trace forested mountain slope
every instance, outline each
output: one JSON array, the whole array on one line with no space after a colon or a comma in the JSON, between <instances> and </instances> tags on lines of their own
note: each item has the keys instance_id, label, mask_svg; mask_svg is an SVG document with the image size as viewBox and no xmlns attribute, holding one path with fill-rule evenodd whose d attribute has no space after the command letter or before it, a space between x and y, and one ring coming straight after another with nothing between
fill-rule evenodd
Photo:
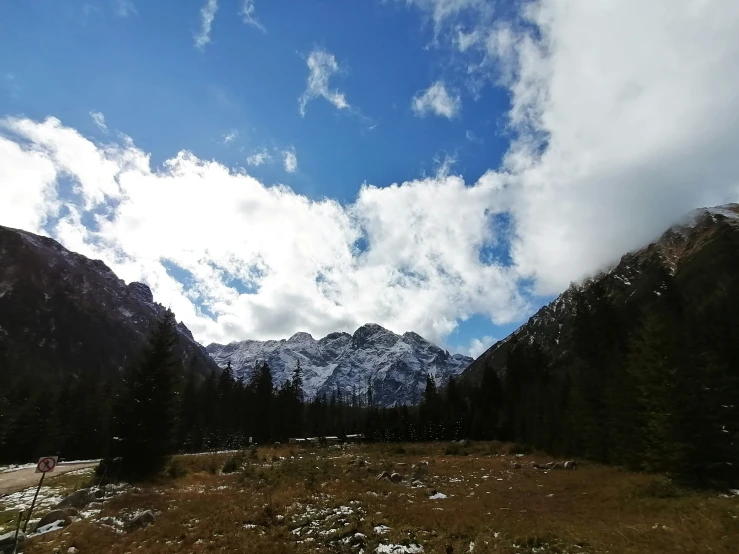
<instances>
[{"instance_id":1,"label":"forested mountain slope","mask_svg":"<svg viewBox=\"0 0 739 554\"><path fill-rule=\"evenodd\" d=\"M662 275L666 271L673 276L680 274L679 281L704 297L721 297L726 291L728 283L739 276L733 274L732 259L739 256L739 251L732 252L732 242L739 228L739 203L719 207L698 209L687 216L684 222L672 226L658 240L635 252L626 254L615 267L579 284L573 284L552 302L542 308L510 336L494 344L473 362L462 375L462 380L469 383L479 383L485 368L490 367L503 373L510 344L515 340L540 347L552 358L557 359L563 356L571 346L576 299L578 294L601 288L625 318L637 319L644 307L658 302L662 293L660 289ZM710 259L715 250L723 250L722 260ZM721 286L714 287L710 284L715 279ZM683 267L690 268L686 273L682 271ZM700 273L706 274L698 279Z\"/></svg>"},{"instance_id":2,"label":"forested mountain slope","mask_svg":"<svg viewBox=\"0 0 739 554\"><path fill-rule=\"evenodd\" d=\"M655 243L623 257L614 269L572 287L505 340L497 343L475 361L462 377L463 384L498 398L501 409L492 416L500 437L523 441L545 449L651 470L664 470L702 482L736 482L739 475L739 305L739 208L738 204L694 211L686 221L669 229Z\"/></svg>"}]
</instances>

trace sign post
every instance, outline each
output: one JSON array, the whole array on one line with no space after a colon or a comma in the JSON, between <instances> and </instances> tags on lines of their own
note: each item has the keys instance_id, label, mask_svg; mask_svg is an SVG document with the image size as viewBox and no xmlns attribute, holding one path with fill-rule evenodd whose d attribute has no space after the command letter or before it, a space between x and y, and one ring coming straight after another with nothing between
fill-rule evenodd
<instances>
[{"instance_id":1,"label":"sign post","mask_svg":"<svg viewBox=\"0 0 739 554\"><path fill-rule=\"evenodd\" d=\"M54 471L58 461L58 456L49 456L40 458L37 464L35 472L42 474L26 520L24 524L23 531L25 535L35 504L46 474L47 473Z\"/></svg>"}]
</instances>

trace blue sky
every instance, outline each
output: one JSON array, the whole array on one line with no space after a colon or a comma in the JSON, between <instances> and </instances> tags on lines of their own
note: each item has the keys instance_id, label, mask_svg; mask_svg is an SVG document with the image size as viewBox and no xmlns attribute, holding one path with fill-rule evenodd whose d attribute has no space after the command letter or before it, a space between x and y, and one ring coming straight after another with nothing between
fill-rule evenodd
<instances>
[{"instance_id":1,"label":"blue sky","mask_svg":"<svg viewBox=\"0 0 739 554\"><path fill-rule=\"evenodd\" d=\"M691 8L690 2L668 3L675 19L670 27L652 7L635 27L628 3L595 9L549 0L501 4L480 0L97 0L0 3L0 139L0 193L5 188L15 207L0 213L0 222L52 235L69 248L106 261L123 279L147 281L159 302L170 303L202 342L284 337L305 329L316 336L374 321L399 332L414 330L454 350L475 354L512 331L571 282L606 267L627 250L641 246L691 207L736 199L735 162L715 144L731 144L735 136L720 124L702 125L717 113L737 114L735 100L716 92L738 86L720 70L735 59L738 44L729 27L737 11L727 2L714 2L723 17ZM712 167L687 166L686 150L714 162ZM669 51L682 57L679 66L670 66ZM676 138L675 117L683 123Z\"/></svg>"},{"instance_id":2,"label":"blue sky","mask_svg":"<svg viewBox=\"0 0 739 554\"><path fill-rule=\"evenodd\" d=\"M423 23L417 12L400 3L285 0L255 4L258 19L267 32L245 24L239 15L243 0L219 0L208 44L200 50L192 42L201 24L202 1L132 2L137 12L121 18L116 0L92 2L70 0L65 2L45 2L43 10L24 2L3 3L0 49L14 54L4 59L2 72L13 75L24 94L2 100L9 111L40 119L51 114L81 131L96 132L88 112L102 112L108 125L128 134L159 163L184 149L229 165L244 165L246 156L262 148L295 149L299 156L299 171L290 176L270 165L253 170L255 176L268 182L281 181L299 192L319 197L325 195L350 203L363 182L390 184L433 173L447 156L457 159L453 169L472 181L498 162L509 144L504 131L508 99L507 90L490 86L478 100L472 100L457 72L433 45L433 29ZM306 57L317 48L334 54L340 69L330 83L344 94L357 113L340 112L321 98L310 102L303 118L298 111L298 98L306 88ZM409 99L439 79L470 100L452 121L442 117L416 117ZM239 135L225 146L222 138L234 130Z\"/></svg>"}]
</instances>

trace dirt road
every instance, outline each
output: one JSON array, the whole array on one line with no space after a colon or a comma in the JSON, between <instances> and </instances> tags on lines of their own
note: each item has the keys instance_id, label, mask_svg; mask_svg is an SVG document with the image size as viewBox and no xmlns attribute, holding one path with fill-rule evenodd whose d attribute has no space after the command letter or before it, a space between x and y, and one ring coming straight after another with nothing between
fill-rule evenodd
<instances>
[{"instance_id":1,"label":"dirt road","mask_svg":"<svg viewBox=\"0 0 739 554\"><path fill-rule=\"evenodd\" d=\"M35 468L27 468L8 472L0 473L0 496L21 490L35 485L39 482L40 475L35 472ZM68 462L70 463L61 462L45 479L45 484L49 480L53 480L55 476L61 475L73 471L96 466L99 462Z\"/></svg>"}]
</instances>

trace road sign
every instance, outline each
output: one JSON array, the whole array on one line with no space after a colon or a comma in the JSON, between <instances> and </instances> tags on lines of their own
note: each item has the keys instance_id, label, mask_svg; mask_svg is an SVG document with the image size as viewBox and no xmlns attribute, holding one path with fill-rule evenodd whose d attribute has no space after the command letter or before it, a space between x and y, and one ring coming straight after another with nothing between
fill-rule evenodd
<instances>
[{"instance_id":1,"label":"road sign","mask_svg":"<svg viewBox=\"0 0 739 554\"><path fill-rule=\"evenodd\" d=\"M58 458L57 456L51 456L49 457L44 457L40 458L37 464L35 473L46 473L54 471L57 464Z\"/></svg>"}]
</instances>

